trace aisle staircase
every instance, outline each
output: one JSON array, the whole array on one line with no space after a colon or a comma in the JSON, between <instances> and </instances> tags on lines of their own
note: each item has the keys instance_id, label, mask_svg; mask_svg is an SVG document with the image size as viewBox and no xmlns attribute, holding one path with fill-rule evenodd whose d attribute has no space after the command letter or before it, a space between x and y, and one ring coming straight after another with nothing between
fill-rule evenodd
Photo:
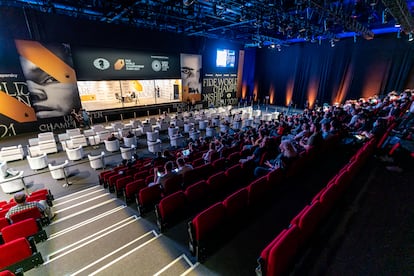
<instances>
[{"instance_id":1,"label":"aisle staircase","mask_svg":"<svg viewBox=\"0 0 414 276\"><path fill-rule=\"evenodd\" d=\"M201 275L193 271L199 264L193 264L190 255L182 250L182 246L166 236L158 233L152 223L140 217L138 213L97 185L61 198L54 199L54 208L57 217L46 229L49 239L37 245L44 259L44 264L25 273L25 275L173 275Z\"/></svg>"}]
</instances>

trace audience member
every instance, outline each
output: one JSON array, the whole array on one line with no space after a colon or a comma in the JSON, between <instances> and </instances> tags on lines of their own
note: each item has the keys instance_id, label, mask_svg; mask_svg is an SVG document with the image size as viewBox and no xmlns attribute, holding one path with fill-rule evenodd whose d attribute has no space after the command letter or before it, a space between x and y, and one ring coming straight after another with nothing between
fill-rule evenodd
<instances>
[{"instance_id":1,"label":"audience member","mask_svg":"<svg viewBox=\"0 0 414 276\"><path fill-rule=\"evenodd\" d=\"M44 200L31 202L26 202L26 194L22 192L21 192L14 194L14 201L18 204L15 206L11 207L7 213L6 213L5 217L10 220L10 216L21 211L32 208L37 207L42 214L46 217L53 219L54 215L51 209L47 204L48 203Z\"/></svg>"}]
</instances>

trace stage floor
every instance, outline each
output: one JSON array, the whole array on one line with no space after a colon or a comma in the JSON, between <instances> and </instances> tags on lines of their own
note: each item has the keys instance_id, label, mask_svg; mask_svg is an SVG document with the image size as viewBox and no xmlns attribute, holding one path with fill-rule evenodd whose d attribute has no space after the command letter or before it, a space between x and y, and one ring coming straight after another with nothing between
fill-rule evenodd
<instances>
[{"instance_id":1,"label":"stage floor","mask_svg":"<svg viewBox=\"0 0 414 276\"><path fill-rule=\"evenodd\" d=\"M82 105L85 110L90 111L110 109L117 109L122 108L137 107L153 105L161 104L176 103L181 103L181 100L177 99L178 100L174 100L163 98L138 98L135 100L122 102L118 101L82 101Z\"/></svg>"}]
</instances>

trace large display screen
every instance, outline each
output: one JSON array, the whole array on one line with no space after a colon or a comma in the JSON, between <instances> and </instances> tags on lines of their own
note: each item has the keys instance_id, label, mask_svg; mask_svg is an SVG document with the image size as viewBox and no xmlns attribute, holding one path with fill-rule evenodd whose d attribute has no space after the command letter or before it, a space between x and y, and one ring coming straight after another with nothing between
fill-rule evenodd
<instances>
[{"instance_id":1,"label":"large display screen","mask_svg":"<svg viewBox=\"0 0 414 276\"><path fill-rule=\"evenodd\" d=\"M226 68L234 68L236 59L235 56L235 50L223 49L217 49L216 64L217 67Z\"/></svg>"}]
</instances>

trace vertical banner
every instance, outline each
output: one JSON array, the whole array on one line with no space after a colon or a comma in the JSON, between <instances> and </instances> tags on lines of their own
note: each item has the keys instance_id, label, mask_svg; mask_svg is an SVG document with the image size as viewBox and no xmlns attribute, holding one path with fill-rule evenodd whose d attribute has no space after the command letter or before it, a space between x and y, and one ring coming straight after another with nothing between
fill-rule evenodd
<instances>
[{"instance_id":1,"label":"vertical banner","mask_svg":"<svg viewBox=\"0 0 414 276\"><path fill-rule=\"evenodd\" d=\"M31 104L35 111L37 119L60 117L69 115L72 109L80 110L80 101L70 48L68 44L58 43L44 44L36 41L16 40L15 42L20 58L21 67L24 74L29 92Z\"/></svg>"},{"instance_id":2,"label":"vertical banner","mask_svg":"<svg viewBox=\"0 0 414 276\"><path fill-rule=\"evenodd\" d=\"M238 101L237 96L237 74L233 73L229 74L221 73L214 73L210 74L205 74L203 80L203 101L207 102L209 107L211 106L217 107L231 105L237 105Z\"/></svg>"},{"instance_id":3,"label":"vertical banner","mask_svg":"<svg viewBox=\"0 0 414 276\"><path fill-rule=\"evenodd\" d=\"M201 81L202 61L202 55L181 54L181 74L183 94L183 101L200 101L201 99L202 85Z\"/></svg>"}]
</instances>

